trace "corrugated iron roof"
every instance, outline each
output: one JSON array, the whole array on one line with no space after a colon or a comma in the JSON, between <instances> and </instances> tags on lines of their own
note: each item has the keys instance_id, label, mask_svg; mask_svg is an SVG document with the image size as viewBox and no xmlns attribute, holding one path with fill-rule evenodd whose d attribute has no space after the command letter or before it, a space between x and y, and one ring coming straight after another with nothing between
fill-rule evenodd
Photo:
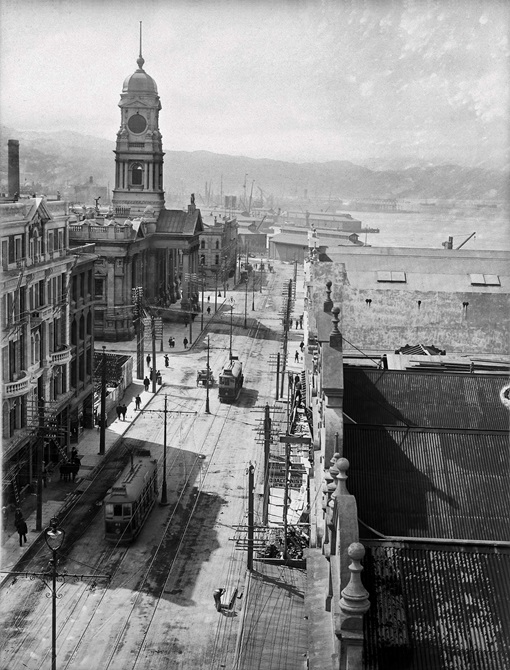
<instances>
[{"instance_id":1,"label":"corrugated iron roof","mask_svg":"<svg viewBox=\"0 0 510 670\"><path fill-rule=\"evenodd\" d=\"M344 424L344 454L350 463L348 489L357 499L359 518L384 536L393 536L508 541L510 537L510 490L508 486L510 459L508 435L504 433L423 430Z\"/></svg>"},{"instance_id":2,"label":"corrugated iron roof","mask_svg":"<svg viewBox=\"0 0 510 670\"><path fill-rule=\"evenodd\" d=\"M156 227L156 233L171 233L181 235L190 236L199 234L203 229L203 224L201 219L200 210L191 211L173 210L162 209L159 214Z\"/></svg>"},{"instance_id":3,"label":"corrugated iron roof","mask_svg":"<svg viewBox=\"0 0 510 670\"><path fill-rule=\"evenodd\" d=\"M364 542L367 550L364 561L363 582L370 595L371 607L364 620L364 669L369 670L439 670L445 668L460 670L507 670L510 666L510 550L456 547L445 548L405 543L396 544Z\"/></svg>"},{"instance_id":4,"label":"corrugated iron roof","mask_svg":"<svg viewBox=\"0 0 510 670\"><path fill-rule=\"evenodd\" d=\"M509 431L509 413L500 398L501 391L508 382L506 375L478 375L445 373L365 369L344 367L344 412L357 423L380 425L406 425L418 427L449 428Z\"/></svg>"}]
</instances>

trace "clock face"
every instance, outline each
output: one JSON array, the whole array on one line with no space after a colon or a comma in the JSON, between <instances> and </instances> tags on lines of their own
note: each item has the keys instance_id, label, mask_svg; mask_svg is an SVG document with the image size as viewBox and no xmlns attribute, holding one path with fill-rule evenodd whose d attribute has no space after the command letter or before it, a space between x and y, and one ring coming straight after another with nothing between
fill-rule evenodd
<instances>
[{"instance_id":1,"label":"clock face","mask_svg":"<svg viewBox=\"0 0 510 670\"><path fill-rule=\"evenodd\" d=\"M134 133L139 134L145 131L147 127L147 121L143 116L137 113L129 118L128 123L129 130Z\"/></svg>"}]
</instances>

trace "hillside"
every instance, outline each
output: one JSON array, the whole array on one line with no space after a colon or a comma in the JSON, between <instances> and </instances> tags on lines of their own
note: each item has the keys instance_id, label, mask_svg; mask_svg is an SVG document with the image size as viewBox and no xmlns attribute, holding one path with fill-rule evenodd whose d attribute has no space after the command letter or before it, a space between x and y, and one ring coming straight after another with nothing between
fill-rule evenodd
<instances>
[{"instance_id":1,"label":"hillside","mask_svg":"<svg viewBox=\"0 0 510 670\"><path fill-rule=\"evenodd\" d=\"M206 183L215 201L219 202L220 193L243 196L246 178L246 194L249 198L253 182L253 198L257 200L263 191L265 197L273 195L276 200L293 199L342 198L394 198L413 199L418 198L507 200L508 172L478 168L468 168L455 165L423 165L418 163L411 167L388 170L374 170L341 160L321 163L296 163L211 153L206 151L176 152L166 150L164 182L168 200L187 201L190 193L195 191L199 205L205 201ZM0 133L2 150L0 163L2 190L7 188L7 139L19 138L21 183L40 185L39 189L51 193L58 189L64 194L72 194L75 185L83 184L93 177L94 183L112 189L114 184L114 142L91 136L68 131L45 133L30 131L21 132L2 127Z\"/></svg>"}]
</instances>

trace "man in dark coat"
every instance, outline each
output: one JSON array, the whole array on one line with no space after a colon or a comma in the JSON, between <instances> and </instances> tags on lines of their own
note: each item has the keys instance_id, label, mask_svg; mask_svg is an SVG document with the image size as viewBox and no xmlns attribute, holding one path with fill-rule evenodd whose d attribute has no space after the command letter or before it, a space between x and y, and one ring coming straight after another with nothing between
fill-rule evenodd
<instances>
[{"instance_id":1,"label":"man in dark coat","mask_svg":"<svg viewBox=\"0 0 510 670\"><path fill-rule=\"evenodd\" d=\"M21 548L23 545L23 540L26 544L27 540L27 539L26 535L28 531L28 528L26 522L22 516L17 522L16 524L16 528L18 532L19 536L20 546Z\"/></svg>"}]
</instances>

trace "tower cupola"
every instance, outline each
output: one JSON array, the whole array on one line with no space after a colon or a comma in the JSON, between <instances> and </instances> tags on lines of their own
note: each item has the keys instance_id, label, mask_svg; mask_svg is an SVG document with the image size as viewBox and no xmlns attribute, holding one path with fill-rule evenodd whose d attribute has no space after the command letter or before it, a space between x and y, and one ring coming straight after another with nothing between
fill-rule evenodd
<instances>
[{"instance_id":1,"label":"tower cupola","mask_svg":"<svg viewBox=\"0 0 510 670\"><path fill-rule=\"evenodd\" d=\"M115 152L116 160L115 188L113 192L113 204L115 210L136 217L142 215L148 206L157 214L164 207L162 138L159 128L159 112L161 108L156 82L143 68L145 61L142 55L142 35L140 22L140 52L137 61L138 69L124 80L119 106L121 110L121 124L118 132Z\"/></svg>"}]
</instances>

